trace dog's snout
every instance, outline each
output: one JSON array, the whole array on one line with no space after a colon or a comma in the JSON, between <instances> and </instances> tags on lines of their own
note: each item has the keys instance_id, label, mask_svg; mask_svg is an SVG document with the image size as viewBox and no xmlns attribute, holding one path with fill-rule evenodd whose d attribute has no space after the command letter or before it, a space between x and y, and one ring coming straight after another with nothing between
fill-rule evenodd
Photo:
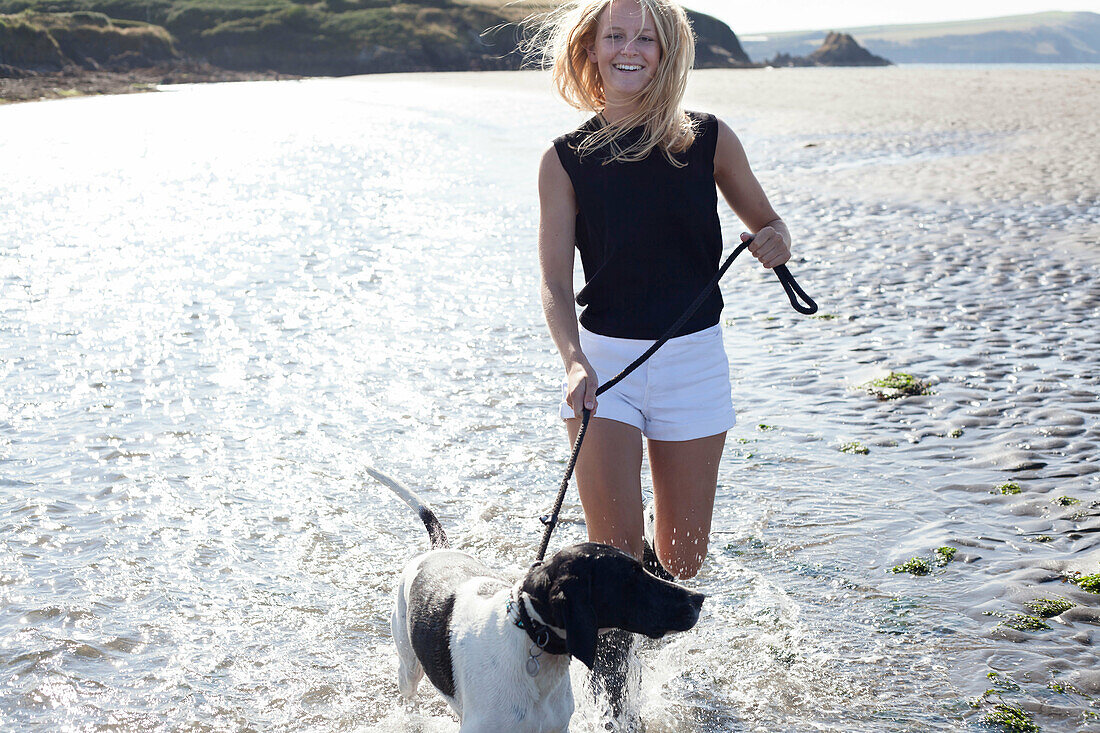
<instances>
[{"instance_id":1,"label":"dog's snout","mask_svg":"<svg viewBox=\"0 0 1100 733\"><path fill-rule=\"evenodd\" d=\"M705 594L685 590L685 595L680 604L679 620L676 626L676 630L685 631L695 626L700 616L702 604L705 599Z\"/></svg>"},{"instance_id":2,"label":"dog's snout","mask_svg":"<svg viewBox=\"0 0 1100 733\"><path fill-rule=\"evenodd\" d=\"M688 610L687 628L693 627L697 622L700 616L702 604L705 598L703 594L691 592L688 597Z\"/></svg>"}]
</instances>

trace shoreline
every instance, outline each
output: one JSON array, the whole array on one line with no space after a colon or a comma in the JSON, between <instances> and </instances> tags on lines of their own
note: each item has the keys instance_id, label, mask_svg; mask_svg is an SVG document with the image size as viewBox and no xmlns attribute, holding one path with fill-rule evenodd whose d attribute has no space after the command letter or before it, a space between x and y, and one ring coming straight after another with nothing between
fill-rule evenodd
<instances>
[{"instance_id":1,"label":"shoreline","mask_svg":"<svg viewBox=\"0 0 1100 733\"><path fill-rule=\"evenodd\" d=\"M90 70L74 67L58 72L26 72L25 76L0 78L0 105L88 96L139 93L155 91L158 85L244 81L257 81L305 78L301 76L269 71L232 71L197 62L183 62L120 71Z\"/></svg>"},{"instance_id":2,"label":"shoreline","mask_svg":"<svg viewBox=\"0 0 1100 733\"><path fill-rule=\"evenodd\" d=\"M58 72L27 72L21 77L0 77L0 105L90 96L152 92L160 85L249 81L293 80L308 78L342 78L338 76L306 76L267 71L240 71L223 69L205 63L188 61L120 71L99 69L91 70L74 67ZM1063 71L1080 70L1100 70L1097 64L994 64L895 64L893 68L940 68L945 71L968 70ZM414 73L432 74L444 72L381 72L367 76ZM782 70L786 67L734 67L739 70L760 69ZM854 66L850 67L798 67L803 68L841 68L862 69L875 67ZM347 76L364 76L358 73Z\"/></svg>"}]
</instances>

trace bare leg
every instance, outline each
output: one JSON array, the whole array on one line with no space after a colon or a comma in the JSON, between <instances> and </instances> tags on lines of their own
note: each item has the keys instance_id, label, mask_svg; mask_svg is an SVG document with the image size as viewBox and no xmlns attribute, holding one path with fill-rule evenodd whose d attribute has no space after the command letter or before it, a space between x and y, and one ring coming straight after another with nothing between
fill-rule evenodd
<instances>
[{"instance_id":1,"label":"bare leg","mask_svg":"<svg viewBox=\"0 0 1100 733\"><path fill-rule=\"evenodd\" d=\"M589 540L612 545L640 559L642 554L642 507L640 477L642 454L641 432L633 426L613 420L593 417L589 424L575 470L579 492L585 515ZM571 443L575 442L581 421L576 418L566 420Z\"/></svg>"},{"instance_id":2,"label":"bare leg","mask_svg":"<svg viewBox=\"0 0 1100 733\"><path fill-rule=\"evenodd\" d=\"M585 515L589 540L612 545L640 559L642 555L642 508L640 478L642 451L641 433L637 428L617 421L592 417L576 466L577 483ZM595 663L588 681L593 694L605 696L616 720L626 711L630 653L633 646L633 633L615 629L601 635L597 646ZM571 443L575 443L581 420L575 418L566 421Z\"/></svg>"},{"instance_id":3,"label":"bare leg","mask_svg":"<svg viewBox=\"0 0 1100 733\"><path fill-rule=\"evenodd\" d=\"M650 467L652 473L656 520L655 527L654 548L664 568L680 579L690 578L697 574L706 556L714 504L718 470L726 436L724 432L717 435L686 441L648 441Z\"/></svg>"}]
</instances>

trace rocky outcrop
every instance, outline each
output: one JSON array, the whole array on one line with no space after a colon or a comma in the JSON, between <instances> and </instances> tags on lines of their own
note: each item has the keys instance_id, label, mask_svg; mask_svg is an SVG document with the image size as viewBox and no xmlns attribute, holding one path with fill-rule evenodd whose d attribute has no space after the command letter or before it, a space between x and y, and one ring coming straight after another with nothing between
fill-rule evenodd
<instances>
[{"instance_id":1,"label":"rocky outcrop","mask_svg":"<svg viewBox=\"0 0 1100 733\"><path fill-rule=\"evenodd\" d=\"M885 66L892 65L890 61L874 55L858 44L851 35L830 31L821 46L808 56L792 56L781 52L766 63L771 67L840 66L844 67L857 66Z\"/></svg>"},{"instance_id":2,"label":"rocky outcrop","mask_svg":"<svg viewBox=\"0 0 1100 733\"><path fill-rule=\"evenodd\" d=\"M891 65L890 61L874 55L858 44L851 35L833 31L829 33L821 46L808 57L815 65L824 66L882 66Z\"/></svg>"}]
</instances>

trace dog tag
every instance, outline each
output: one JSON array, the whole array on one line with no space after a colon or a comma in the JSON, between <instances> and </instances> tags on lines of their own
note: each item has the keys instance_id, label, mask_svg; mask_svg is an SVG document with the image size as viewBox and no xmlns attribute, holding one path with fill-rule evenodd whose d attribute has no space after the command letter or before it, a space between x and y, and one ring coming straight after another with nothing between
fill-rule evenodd
<instances>
[{"instance_id":1,"label":"dog tag","mask_svg":"<svg viewBox=\"0 0 1100 733\"><path fill-rule=\"evenodd\" d=\"M534 657L529 657L526 663L526 671L529 676L534 677L539 673L540 667L538 659Z\"/></svg>"}]
</instances>

